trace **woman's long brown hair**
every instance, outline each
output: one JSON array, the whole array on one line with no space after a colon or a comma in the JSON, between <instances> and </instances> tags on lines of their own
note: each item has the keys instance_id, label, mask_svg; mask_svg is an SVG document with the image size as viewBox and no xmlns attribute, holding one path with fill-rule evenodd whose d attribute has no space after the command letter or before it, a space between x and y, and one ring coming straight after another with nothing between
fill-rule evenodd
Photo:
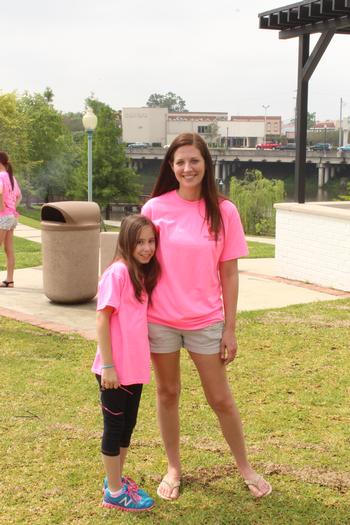
<instances>
[{"instance_id":1,"label":"woman's long brown hair","mask_svg":"<svg viewBox=\"0 0 350 525\"><path fill-rule=\"evenodd\" d=\"M201 189L201 195L205 202L205 218L208 224L210 232L214 234L216 241L220 231L223 227L223 223L219 205L222 200L227 198L218 193L214 175L213 162L207 145L200 135L193 133L183 133L175 138L168 149L161 165L159 175L152 192L152 197L156 197L168 192L179 188L179 184L174 174L172 167L176 150L183 146L192 145L198 149L204 159L205 165L205 172Z\"/></svg>"},{"instance_id":2,"label":"woman's long brown hair","mask_svg":"<svg viewBox=\"0 0 350 525\"><path fill-rule=\"evenodd\" d=\"M143 227L148 226L152 228L155 238L155 245L156 251L158 244L158 233L155 226L151 220L144 216L136 214L125 217L122 221L114 260L123 260L127 266L137 300L142 303L142 291L145 290L148 295L150 303L153 290L160 275L160 266L155 254L147 264L142 264L137 262L133 255L135 249Z\"/></svg>"},{"instance_id":3,"label":"woman's long brown hair","mask_svg":"<svg viewBox=\"0 0 350 525\"><path fill-rule=\"evenodd\" d=\"M0 150L0 163L4 165L9 176L12 189L13 191L14 187L14 178L12 166L9 160L8 154Z\"/></svg>"}]
</instances>

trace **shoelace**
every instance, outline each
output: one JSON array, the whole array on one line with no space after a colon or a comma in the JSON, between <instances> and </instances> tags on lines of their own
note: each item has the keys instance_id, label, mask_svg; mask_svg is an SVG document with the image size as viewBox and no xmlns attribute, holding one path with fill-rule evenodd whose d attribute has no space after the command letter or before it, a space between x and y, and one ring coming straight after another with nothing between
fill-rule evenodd
<instances>
[{"instance_id":1,"label":"shoelace","mask_svg":"<svg viewBox=\"0 0 350 525\"><path fill-rule=\"evenodd\" d=\"M128 485L132 487L137 492L139 487L138 486L136 482L132 479L126 476L123 476L122 481Z\"/></svg>"},{"instance_id":2,"label":"shoelace","mask_svg":"<svg viewBox=\"0 0 350 525\"><path fill-rule=\"evenodd\" d=\"M141 498L140 496L131 484L128 484L126 488L126 492L129 497L135 502L137 502L141 500Z\"/></svg>"}]
</instances>

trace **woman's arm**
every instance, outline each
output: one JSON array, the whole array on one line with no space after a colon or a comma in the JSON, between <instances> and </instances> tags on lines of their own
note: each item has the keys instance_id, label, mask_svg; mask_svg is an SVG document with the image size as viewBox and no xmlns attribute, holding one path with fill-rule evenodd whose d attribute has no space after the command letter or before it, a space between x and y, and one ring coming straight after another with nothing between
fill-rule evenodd
<instances>
[{"instance_id":1,"label":"woman's arm","mask_svg":"<svg viewBox=\"0 0 350 525\"><path fill-rule=\"evenodd\" d=\"M97 313L96 318L97 336L99 349L101 357L102 365L113 365L112 351L110 333L110 318L113 312L113 307L106 307L102 310L98 310ZM101 374L101 386L104 388L118 388L119 384L119 381L115 367L102 369Z\"/></svg>"},{"instance_id":2,"label":"woman's arm","mask_svg":"<svg viewBox=\"0 0 350 525\"><path fill-rule=\"evenodd\" d=\"M235 333L238 293L238 280L238 264L237 259L233 260L230 260L220 263L219 268L225 316L225 324L221 344L221 357L226 365L234 360L237 350L237 342Z\"/></svg>"}]
</instances>

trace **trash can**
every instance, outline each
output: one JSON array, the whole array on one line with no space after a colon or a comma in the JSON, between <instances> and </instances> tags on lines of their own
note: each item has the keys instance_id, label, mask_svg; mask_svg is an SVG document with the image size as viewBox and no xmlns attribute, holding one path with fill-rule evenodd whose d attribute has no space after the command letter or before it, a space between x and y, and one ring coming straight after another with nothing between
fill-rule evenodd
<instances>
[{"instance_id":1,"label":"trash can","mask_svg":"<svg viewBox=\"0 0 350 525\"><path fill-rule=\"evenodd\" d=\"M45 294L52 302L68 304L89 302L97 294L99 262L100 216L100 208L96 203L81 201L67 201L65 202L56 202L42 205L41 212L42 245L43 267L43 285Z\"/></svg>"}]
</instances>

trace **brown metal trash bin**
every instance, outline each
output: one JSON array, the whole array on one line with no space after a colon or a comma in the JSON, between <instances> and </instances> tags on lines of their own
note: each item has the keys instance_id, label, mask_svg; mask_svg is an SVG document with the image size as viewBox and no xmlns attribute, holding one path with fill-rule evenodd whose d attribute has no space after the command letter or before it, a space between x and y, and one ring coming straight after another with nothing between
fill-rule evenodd
<instances>
[{"instance_id":1,"label":"brown metal trash bin","mask_svg":"<svg viewBox=\"0 0 350 525\"><path fill-rule=\"evenodd\" d=\"M96 203L81 201L68 201L64 202L56 202L43 205L41 211L42 244L43 266L43 285L45 294L52 302L70 304L87 302L96 296L98 283L99 255L100 223L100 208Z\"/></svg>"}]
</instances>

